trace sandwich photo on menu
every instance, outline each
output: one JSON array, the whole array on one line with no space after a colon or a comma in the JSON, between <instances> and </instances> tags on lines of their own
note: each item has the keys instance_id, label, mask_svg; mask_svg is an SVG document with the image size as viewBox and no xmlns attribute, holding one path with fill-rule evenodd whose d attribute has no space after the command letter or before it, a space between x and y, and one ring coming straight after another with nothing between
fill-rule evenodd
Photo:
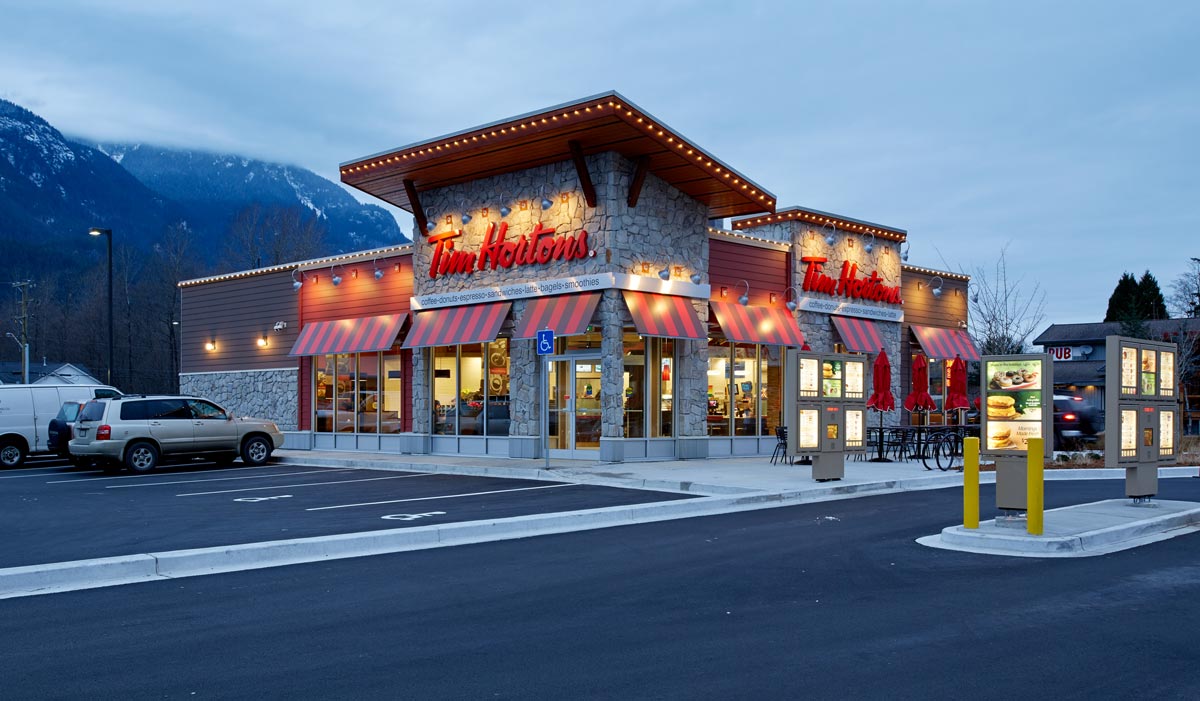
<instances>
[{"instance_id":1,"label":"sandwich photo on menu","mask_svg":"<svg viewBox=\"0 0 1200 701\"><path fill-rule=\"evenodd\" d=\"M1003 395L987 396L987 416L989 420L1009 420L1021 416L1021 413L1016 410L1014 397Z\"/></svg>"}]
</instances>

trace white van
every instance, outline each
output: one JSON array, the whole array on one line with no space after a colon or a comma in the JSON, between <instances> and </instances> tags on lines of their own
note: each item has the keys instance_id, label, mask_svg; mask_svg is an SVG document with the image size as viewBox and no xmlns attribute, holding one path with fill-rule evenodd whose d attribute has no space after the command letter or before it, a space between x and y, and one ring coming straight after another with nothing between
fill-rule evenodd
<instances>
[{"instance_id":1,"label":"white van","mask_svg":"<svg viewBox=\"0 0 1200 701\"><path fill-rule=\"evenodd\" d=\"M121 392L112 387L103 385L70 385L14 384L0 386L0 468L10 468L20 466L28 454L48 452L47 438L50 421L56 416L64 401L86 402L96 398L120 396Z\"/></svg>"}]
</instances>

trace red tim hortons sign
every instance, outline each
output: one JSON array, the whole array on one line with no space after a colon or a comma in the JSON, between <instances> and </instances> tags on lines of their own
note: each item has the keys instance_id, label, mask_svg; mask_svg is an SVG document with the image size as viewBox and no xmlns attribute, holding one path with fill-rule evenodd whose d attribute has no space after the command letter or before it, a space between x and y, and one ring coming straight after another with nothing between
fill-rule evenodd
<instances>
[{"instance_id":1,"label":"red tim hortons sign","mask_svg":"<svg viewBox=\"0 0 1200 701\"><path fill-rule=\"evenodd\" d=\"M898 305L902 303L900 287L885 285L877 271L872 271L868 277L859 277L858 265L847 260L843 262L839 277L835 278L824 272L823 265L829 260L825 257L805 256L800 259L805 265L805 269L802 290L809 292L814 292L836 297L841 296L852 299L881 302Z\"/></svg>"},{"instance_id":2,"label":"red tim hortons sign","mask_svg":"<svg viewBox=\"0 0 1200 701\"><path fill-rule=\"evenodd\" d=\"M567 261L591 257L596 254L588 245L588 232L584 229L572 235L558 235L554 227L546 227L540 221L528 235L523 234L515 240L507 240L508 222L491 222L488 226L478 251L465 251L456 248L456 242L463 234L462 228L428 235L427 240L434 248L430 261L429 278L435 278L453 273L471 274L478 270L505 268L528 265L544 265L554 261Z\"/></svg>"}]
</instances>

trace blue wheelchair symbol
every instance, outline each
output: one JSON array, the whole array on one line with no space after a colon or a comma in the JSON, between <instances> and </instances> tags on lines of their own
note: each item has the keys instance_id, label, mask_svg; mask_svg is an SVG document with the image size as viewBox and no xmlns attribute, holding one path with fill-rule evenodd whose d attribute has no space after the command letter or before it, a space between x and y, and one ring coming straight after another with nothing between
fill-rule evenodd
<instances>
[{"instance_id":1,"label":"blue wheelchair symbol","mask_svg":"<svg viewBox=\"0 0 1200 701\"><path fill-rule=\"evenodd\" d=\"M554 344L554 332L551 328L537 331L536 337L537 349L537 355L541 356L553 354Z\"/></svg>"}]
</instances>

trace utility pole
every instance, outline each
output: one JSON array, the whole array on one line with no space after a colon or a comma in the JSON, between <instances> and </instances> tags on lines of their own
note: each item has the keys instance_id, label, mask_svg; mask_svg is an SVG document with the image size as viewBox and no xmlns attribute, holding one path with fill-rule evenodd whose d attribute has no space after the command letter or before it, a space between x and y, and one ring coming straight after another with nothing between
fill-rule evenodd
<instances>
[{"instance_id":1,"label":"utility pole","mask_svg":"<svg viewBox=\"0 0 1200 701\"><path fill-rule=\"evenodd\" d=\"M29 384L29 354L28 331L28 291L35 285L29 280L11 283L20 295L20 309L19 316L14 319L20 330L19 338L14 337L22 349L23 384Z\"/></svg>"}]
</instances>

